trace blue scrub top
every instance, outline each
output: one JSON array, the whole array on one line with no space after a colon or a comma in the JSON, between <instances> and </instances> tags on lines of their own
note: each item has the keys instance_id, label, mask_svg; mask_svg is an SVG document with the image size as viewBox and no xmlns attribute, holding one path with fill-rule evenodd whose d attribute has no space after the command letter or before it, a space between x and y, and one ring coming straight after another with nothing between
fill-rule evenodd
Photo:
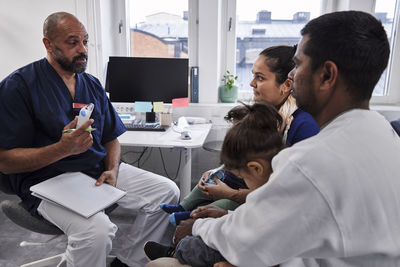
<instances>
[{"instance_id":1,"label":"blue scrub top","mask_svg":"<svg viewBox=\"0 0 400 267\"><path fill-rule=\"evenodd\" d=\"M28 65L12 73L0 83L0 147L8 149L19 148L37 148L56 143L60 140L64 126L71 122L79 112L80 108L73 108L73 103L85 104L94 103L94 109L91 116L94 121L92 127L98 129L92 132L93 138L93 144L91 148L83 153L65 158L34 172L13 174L9 177L14 189L23 201L25 207L34 214L40 202L38 198L32 196L29 188L33 185L65 172L81 171L95 178L99 177L104 170L103 160L106 155L104 144L115 139L124 132L125 128L111 104L100 82L90 74L84 73L76 75L76 85L75 100L71 95L63 80L45 58Z\"/></svg>"},{"instance_id":2,"label":"blue scrub top","mask_svg":"<svg viewBox=\"0 0 400 267\"><path fill-rule=\"evenodd\" d=\"M286 143L286 147L290 147L296 143L313 136L317 134L320 130L318 125L310 114L301 110L302 109L297 109L293 114L293 120L288 131Z\"/></svg>"}]
</instances>

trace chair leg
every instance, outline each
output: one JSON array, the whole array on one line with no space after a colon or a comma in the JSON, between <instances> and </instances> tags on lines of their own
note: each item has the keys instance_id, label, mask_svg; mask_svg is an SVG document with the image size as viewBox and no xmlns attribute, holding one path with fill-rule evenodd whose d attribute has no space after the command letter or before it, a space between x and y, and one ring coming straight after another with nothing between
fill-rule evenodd
<instances>
[{"instance_id":1,"label":"chair leg","mask_svg":"<svg viewBox=\"0 0 400 267\"><path fill-rule=\"evenodd\" d=\"M47 258L33 262L22 265L19 267L45 267L49 266L64 267L66 266L66 258L65 253L63 253ZM111 261L115 259L115 256L111 255L107 255L107 260L111 262Z\"/></svg>"},{"instance_id":2,"label":"chair leg","mask_svg":"<svg viewBox=\"0 0 400 267\"><path fill-rule=\"evenodd\" d=\"M36 267L55 266L60 267L65 266L64 263L66 262L65 253L61 253L61 254L43 259L33 262L22 265L20 266L23 267Z\"/></svg>"}]
</instances>

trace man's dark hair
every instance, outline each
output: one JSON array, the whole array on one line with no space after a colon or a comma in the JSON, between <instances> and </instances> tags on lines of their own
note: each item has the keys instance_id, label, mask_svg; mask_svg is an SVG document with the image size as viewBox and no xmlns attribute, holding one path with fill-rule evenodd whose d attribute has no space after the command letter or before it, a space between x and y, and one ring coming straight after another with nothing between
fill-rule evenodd
<instances>
[{"instance_id":1,"label":"man's dark hair","mask_svg":"<svg viewBox=\"0 0 400 267\"><path fill-rule=\"evenodd\" d=\"M344 11L326 14L312 20L300 31L302 35L308 35L310 39L305 43L304 53L311 57L313 71L322 66L325 61L329 60L334 62L337 66L339 72L347 83L349 92L355 101L369 100L376 85L388 62L390 51L388 39L381 22L371 15L360 11Z\"/></svg>"},{"instance_id":2,"label":"man's dark hair","mask_svg":"<svg viewBox=\"0 0 400 267\"><path fill-rule=\"evenodd\" d=\"M243 105L248 110L247 115L231 127L228 131L224 139L220 156L221 161L227 169L237 169L244 168L249 161L255 158L262 158L269 161L283 148L282 136L278 129L282 123L282 119L275 107L273 105L265 103L256 103L252 105Z\"/></svg>"},{"instance_id":3,"label":"man's dark hair","mask_svg":"<svg viewBox=\"0 0 400 267\"><path fill-rule=\"evenodd\" d=\"M279 85L285 82L288 76L288 73L294 68L294 64L293 57L295 53L296 49L296 45L294 46L281 45L269 47L263 50L260 54L266 57L266 63L270 70L270 71L274 73L276 77L276 81Z\"/></svg>"}]
</instances>

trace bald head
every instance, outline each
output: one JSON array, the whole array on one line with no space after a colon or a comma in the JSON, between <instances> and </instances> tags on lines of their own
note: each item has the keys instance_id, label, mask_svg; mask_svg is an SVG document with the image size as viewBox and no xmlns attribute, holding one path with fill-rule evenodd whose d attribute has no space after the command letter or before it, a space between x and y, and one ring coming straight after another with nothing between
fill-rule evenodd
<instances>
[{"instance_id":1,"label":"bald head","mask_svg":"<svg viewBox=\"0 0 400 267\"><path fill-rule=\"evenodd\" d=\"M83 25L76 17L69 13L63 12L57 12L48 16L45 21L43 27L43 42L47 51L47 55L46 57L50 64L55 68L57 72L62 73L62 72L70 74L81 73L85 71L87 65L88 35Z\"/></svg>"},{"instance_id":2,"label":"bald head","mask_svg":"<svg viewBox=\"0 0 400 267\"><path fill-rule=\"evenodd\" d=\"M57 34L57 30L59 25L66 21L75 21L79 23L83 26L75 16L69 13L65 12L57 12L48 16L45 21L43 25L43 36L48 39L53 41Z\"/></svg>"}]
</instances>

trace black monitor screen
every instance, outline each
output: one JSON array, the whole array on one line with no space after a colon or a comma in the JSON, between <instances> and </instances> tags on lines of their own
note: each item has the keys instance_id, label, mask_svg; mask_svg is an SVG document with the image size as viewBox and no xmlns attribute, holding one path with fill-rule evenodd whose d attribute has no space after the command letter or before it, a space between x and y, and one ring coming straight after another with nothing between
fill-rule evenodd
<instances>
[{"instance_id":1,"label":"black monitor screen","mask_svg":"<svg viewBox=\"0 0 400 267\"><path fill-rule=\"evenodd\" d=\"M172 103L172 99L188 97L188 59L176 58L151 58L129 57L110 57L107 70L106 85L106 89L110 94L110 100L113 102L158 101L162 101L166 103Z\"/></svg>"}]
</instances>

